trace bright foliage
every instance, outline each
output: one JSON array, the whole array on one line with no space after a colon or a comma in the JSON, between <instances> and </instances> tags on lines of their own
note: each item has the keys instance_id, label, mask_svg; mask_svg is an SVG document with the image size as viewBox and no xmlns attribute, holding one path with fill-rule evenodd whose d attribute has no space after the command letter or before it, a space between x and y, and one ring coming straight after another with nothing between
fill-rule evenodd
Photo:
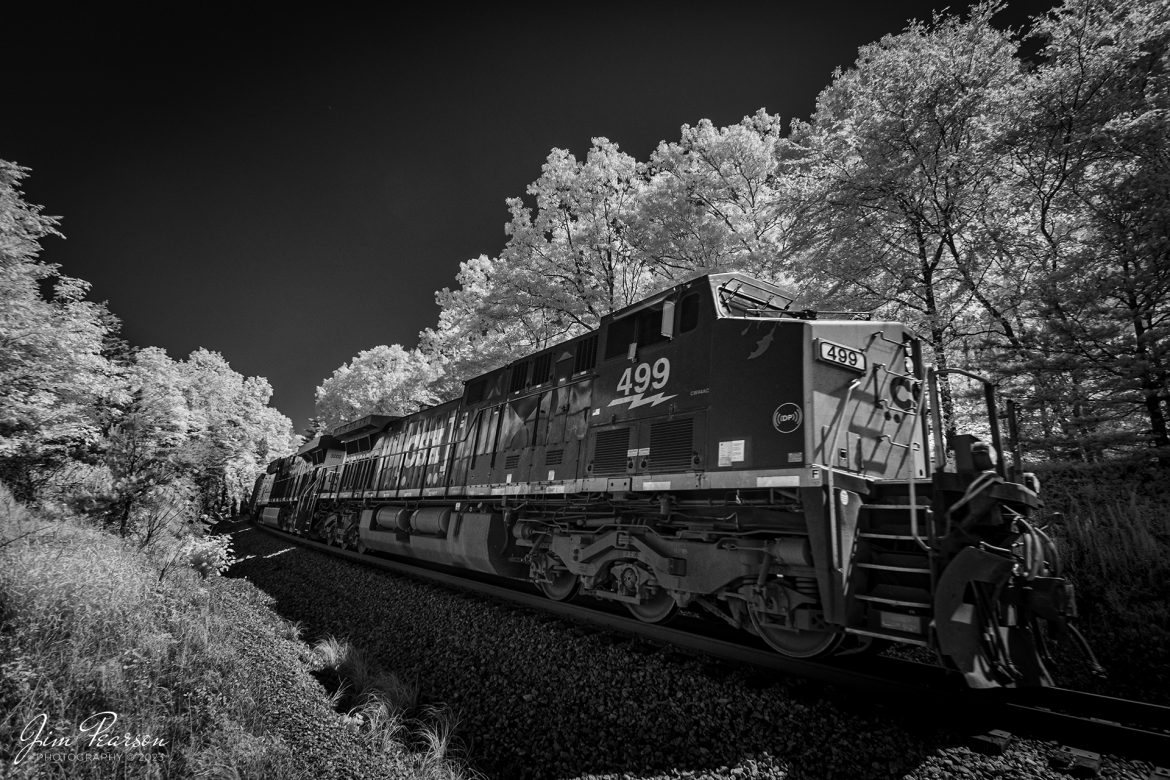
<instances>
[{"instance_id":1,"label":"bright foliage","mask_svg":"<svg viewBox=\"0 0 1170 780\"><path fill-rule=\"evenodd\" d=\"M56 221L25 202L19 186L27 170L0 159L0 388L0 477L22 501L77 493L70 480L83 464L98 495L88 497L88 506L104 513L106 520L127 535L141 519L181 500L195 499L195 513L218 511L246 497L257 474L274 457L289 453L297 444L290 421L268 405L272 391L266 379L241 377L219 354L200 349L178 363L157 347L131 351L117 339L118 323L102 305L85 300L88 283L62 275L56 266L39 261L40 239L56 233Z\"/></svg>"}]
</instances>

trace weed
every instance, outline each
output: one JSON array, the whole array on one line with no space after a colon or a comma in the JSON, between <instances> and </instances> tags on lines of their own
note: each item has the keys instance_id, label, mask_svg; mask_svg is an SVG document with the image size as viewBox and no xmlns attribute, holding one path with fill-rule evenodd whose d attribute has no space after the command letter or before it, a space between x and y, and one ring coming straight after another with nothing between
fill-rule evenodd
<instances>
[{"instance_id":1,"label":"weed","mask_svg":"<svg viewBox=\"0 0 1170 780\"><path fill-rule=\"evenodd\" d=\"M298 642L300 641L304 632L303 624L298 621L291 621L282 619L278 626L278 636L289 641Z\"/></svg>"}]
</instances>

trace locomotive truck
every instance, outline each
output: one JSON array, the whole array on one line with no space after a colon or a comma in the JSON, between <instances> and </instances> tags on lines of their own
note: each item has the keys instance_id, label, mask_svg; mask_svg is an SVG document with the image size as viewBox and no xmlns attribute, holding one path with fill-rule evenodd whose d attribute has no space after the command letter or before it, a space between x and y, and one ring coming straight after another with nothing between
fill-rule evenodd
<instances>
[{"instance_id":1,"label":"locomotive truck","mask_svg":"<svg viewBox=\"0 0 1170 780\"><path fill-rule=\"evenodd\" d=\"M258 522L346 547L528 581L553 600L589 597L619 603L641 621L663 622L681 609L710 616L757 636L778 652L803 659L897 643L924 647L976 688L1050 684L1046 639L1076 611L1071 586L1055 569L1056 555L1036 518L1042 505L1036 480L1005 462L994 390L985 382L985 434L946 434L939 400L940 372L926 363L920 338L903 324L853 314L804 310L790 291L734 272L695 277L602 318L598 328L466 381L462 397L406 416L368 415L306 442L296 454L273 462L257 482L252 502Z\"/></svg>"}]
</instances>

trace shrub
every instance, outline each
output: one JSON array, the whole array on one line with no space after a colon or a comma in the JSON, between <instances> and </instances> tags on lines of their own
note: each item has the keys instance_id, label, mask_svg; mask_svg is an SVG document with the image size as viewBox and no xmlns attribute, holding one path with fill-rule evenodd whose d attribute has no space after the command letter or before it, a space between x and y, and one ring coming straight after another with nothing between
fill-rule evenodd
<instances>
[{"instance_id":1,"label":"shrub","mask_svg":"<svg viewBox=\"0 0 1170 780\"><path fill-rule=\"evenodd\" d=\"M229 537L212 535L200 538L191 536L186 543L186 555L190 566L204 578L214 575L220 575L234 563L231 547L231 541Z\"/></svg>"}]
</instances>

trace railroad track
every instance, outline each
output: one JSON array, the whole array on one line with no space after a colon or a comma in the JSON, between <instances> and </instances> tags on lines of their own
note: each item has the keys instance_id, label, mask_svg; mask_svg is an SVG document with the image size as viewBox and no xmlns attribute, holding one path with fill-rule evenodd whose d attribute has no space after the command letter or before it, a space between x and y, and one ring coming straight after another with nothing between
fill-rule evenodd
<instances>
[{"instance_id":1,"label":"railroad track","mask_svg":"<svg viewBox=\"0 0 1170 780\"><path fill-rule=\"evenodd\" d=\"M992 714L1001 723L1000 730L1059 742L1058 752L1068 765L1094 771L1102 753L1141 759L1162 767L1149 776L1170 778L1170 744L1170 707L1060 688L1035 688L1015 691L998 691Z\"/></svg>"},{"instance_id":2,"label":"railroad track","mask_svg":"<svg viewBox=\"0 0 1170 780\"><path fill-rule=\"evenodd\" d=\"M669 626L646 623L610 609L571 602L557 602L524 587L410 563L377 555L361 554L257 524L256 528L299 545L375 567L441 584L447 587L617 634L773 673L810 679L857 690L898 695L898 701L911 711L948 712L961 729L970 735L972 747L981 751L1001 752L1014 736L1054 741L1053 764L1091 775L1100 764L1100 753L1153 762L1157 767L1149 778L1170 778L1170 745L1170 707L1059 688L1004 689L991 691L966 690L955 677L940 667L885 657L850 656L818 660L792 659L761 646L718 636L719 624L692 620Z\"/></svg>"}]
</instances>

